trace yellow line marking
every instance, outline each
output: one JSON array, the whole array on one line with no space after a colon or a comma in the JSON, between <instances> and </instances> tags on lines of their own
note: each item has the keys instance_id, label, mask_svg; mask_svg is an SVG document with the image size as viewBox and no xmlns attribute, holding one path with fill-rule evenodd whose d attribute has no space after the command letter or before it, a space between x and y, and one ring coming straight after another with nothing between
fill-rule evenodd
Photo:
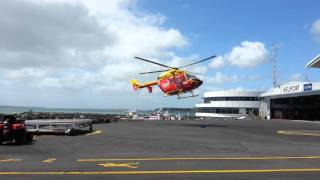
<instances>
[{"instance_id":1,"label":"yellow line marking","mask_svg":"<svg viewBox=\"0 0 320 180\"><path fill-rule=\"evenodd\" d=\"M228 158L220 157L208 157L210 158L193 157L187 158L189 157L173 158L136 158L118 159L79 159L76 161L81 162L94 162L113 161L167 161L186 160L277 160L296 159L320 159L320 156L303 156L301 157L226 157Z\"/></svg>"},{"instance_id":2,"label":"yellow line marking","mask_svg":"<svg viewBox=\"0 0 320 180\"><path fill-rule=\"evenodd\" d=\"M57 160L54 158L50 158L42 161L40 162L44 163L51 163Z\"/></svg>"},{"instance_id":3,"label":"yellow line marking","mask_svg":"<svg viewBox=\"0 0 320 180\"><path fill-rule=\"evenodd\" d=\"M278 173L289 172L320 172L320 168L308 168L304 169L244 169L236 170L238 169L232 170L179 170L173 171L175 170L169 171L98 171L94 172L94 171L90 172L82 171L63 171L41 172L0 172L0 175L129 175L150 174L193 174L214 173L275 173L280 172Z\"/></svg>"},{"instance_id":4,"label":"yellow line marking","mask_svg":"<svg viewBox=\"0 0 320 180\"><path fill-rule=\"evenodd\" d=\"M100 134L103 132L101 130L97 130L91 133L86 134L87 136Z\"/></svg>"},{"instance_id":5,"label":"yellow line marking","mask_svg":"<svg viewBox=\"0 0 320 180\"><path fill-rule=\"evenodd\" d=\"M298 130L300 131L284 131L280 130L282 131L278 131L276 132L280 134L293 135L308 136L320 136L320 131L306 131L300 130L302 131Z\"/></svg>"},{"instance_id":6,"label":"yellow line marking","mask_svg":"<svg viewBox=\"0 0 320 180\"><path fill-rule=\"evenodd\" d=\"M100 164L98 165L103 166L107 168L110 167L121 167L134 168L138 168L139 163L137 162L133 163L124 163L120 164L110 163Z\"/></svg>"},{"instance_id":7,"label":"yellow line marking","mask_svg":"<svg viewBox=\"0 0 320 180\"><path fill-rule=\"evenodd\" d=\"M18 162L23 160L21 159L2 159L4 160L0 160L0 162Z\"/></svg>"}]
</instances>

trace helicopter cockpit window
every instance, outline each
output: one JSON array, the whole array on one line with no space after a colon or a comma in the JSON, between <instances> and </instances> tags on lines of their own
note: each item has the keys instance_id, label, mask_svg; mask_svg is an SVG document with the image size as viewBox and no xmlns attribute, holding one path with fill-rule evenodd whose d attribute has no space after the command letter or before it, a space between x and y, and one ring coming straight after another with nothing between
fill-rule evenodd
<instances>
[{"instance_id":1,"label":"helicopter cockpit window","mask_svg":"<svg viewBox=\"0 0 320 180\"><path fill-rule=\"evenodd\" d=\"M186 74L188 80L189 79L195 79L197 77L195 76L190 74Z\"/></svg>"}]
</instances>

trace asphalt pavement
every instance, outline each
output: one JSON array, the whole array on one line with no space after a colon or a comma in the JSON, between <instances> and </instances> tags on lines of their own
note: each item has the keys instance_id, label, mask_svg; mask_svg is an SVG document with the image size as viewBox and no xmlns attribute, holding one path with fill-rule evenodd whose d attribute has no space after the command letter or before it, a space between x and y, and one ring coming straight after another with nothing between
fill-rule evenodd
<instances>
[{"instance_id":1,"label":"asphalt pavement","mask_svg":"<svg viewBox=\"0 0 320 180\"><path fill-rule=\"evenodd\" d=\"M11 143L0 146L0 179L68 179L72 178L79 179L206 179L310 179L319 179L320 171L320 123L299 121L274 120L206 120L204 121L132 121L93 125L95 130L92 134L73 136L36 136L34 141L30 144L17 146Z\"/></svg>"}]
</instances>

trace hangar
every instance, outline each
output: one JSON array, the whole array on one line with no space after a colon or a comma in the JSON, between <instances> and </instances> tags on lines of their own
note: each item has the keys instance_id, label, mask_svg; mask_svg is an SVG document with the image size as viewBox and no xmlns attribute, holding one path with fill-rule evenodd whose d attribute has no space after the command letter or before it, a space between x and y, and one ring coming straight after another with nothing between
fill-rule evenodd
<instances>
[{"instance_id":1,"label":"hangar","mask_svg":"<svg viewBox=\"0 0 320 180\"><path fill-rule=\"evenodd\" d=\"M269 119L278 119L311 120L320 120L320 83L300 82L290 82L272 89L260 95L261 100L261 104L260 113L261 117Z\"/></svg>"},{"instance_id":2,"label":"hangar","mask_svg":"<svg viewBox=\"0 0 320 180\"><path fill-rule=\"evenodd\" d=\"M320 83L312 82L290 82L272 89L262 94L261 95L261 104L260 113L261 117L268 118L276 119L313 120L320 120ZM313 59L305 66L308 68L320 68L320 54Z\"/></svg>"},{"instance_id":3,"label":"hangar","mask_svg":"<svg viewBox=\"0 0 320 180\"><path fill-rule=\"evenodd\" d=\"M308 68L320 68L320 55L317 56L309 62L306 66Z\"/></svg>"}]
</instances>

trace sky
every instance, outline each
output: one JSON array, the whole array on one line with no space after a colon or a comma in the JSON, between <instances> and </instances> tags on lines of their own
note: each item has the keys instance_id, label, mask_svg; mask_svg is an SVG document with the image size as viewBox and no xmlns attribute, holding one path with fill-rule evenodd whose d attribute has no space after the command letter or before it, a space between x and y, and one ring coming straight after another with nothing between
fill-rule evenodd
<instances>
[{"instance_id":1,"label":"sky","mask_svg":"<svg viewBox=\"0 0 320 180\"><path fill-rule=\"evenodd\" d=\"M271 61L273 44L277 47L277 74L278 84L294 81L320 81L320 71L316 69L306 69L305 65L320 53L320 14L318 10L320 2L316 0L301 1L283 0L245 0L239 1L227 0L96 0L13 0L9 1L0 1L0 64L1 105L36 106L52 108L123 108L152 109L160 107L194 107L196 103L201 103L203 92L210 91L238 89L243 90L267 90L272 88L272 74ZM139 75L139 72L162 70L157 65L135 60L135 56L146 58L172 66L181 66L216 54L215 59L187 68L197 74L205 82L196 92L200 97L179 100L174 97L164 97L162 93L156 86L152 95L145 90L134 92L130 84L130 79L137 79L142 82L155 80L158 74Z\"/></svg>"}]
</instances>

